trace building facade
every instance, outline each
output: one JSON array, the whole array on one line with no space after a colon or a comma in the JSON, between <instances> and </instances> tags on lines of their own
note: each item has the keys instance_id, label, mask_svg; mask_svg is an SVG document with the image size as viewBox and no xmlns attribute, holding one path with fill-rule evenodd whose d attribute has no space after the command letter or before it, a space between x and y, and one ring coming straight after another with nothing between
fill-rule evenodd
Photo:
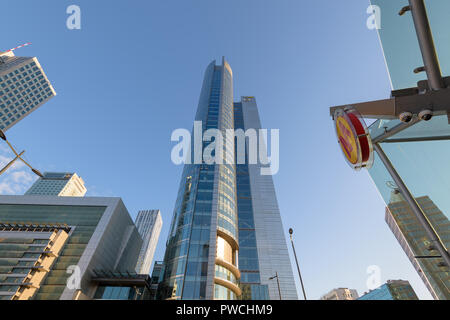
<instances>
[{"instance_id":1,"label":"building facade","mask_svg":"<svg viewBox=\"0 0 450 320\"><path fill-rule=\"evenodd\" d=\"M369 292L357 299L360 300L419 300L416 294L411 286L408 281L400 280L388 280L388 282L380 287Z\"/></svg>"},{"instance_id":2,"label":"building facade","mask_svg":"<svg viewBox=\"0 0 450 320\"><path fill-rule=\"evenodd\" d=\"M354 300L358 299L359 295L355 289L343 288L336 288L338 289L334 289L328 293L321 297L321 300Z\"/></svg>"},{"instance_id":3,"label":"building facade","mask_svg":"<svg viewBox=\"0 0 450 320\"><path fill-rule=\"evenodd\" d=\"M35 57L16 57L13 52L0 52L0 129L6 131L22 119L37 109L56 95L56 93L38 61Z\"/></svg>"},{"instance_id":4,"label":"building facade","mask_svg":"<svg viewBox=\"0 0 450 320\"><path fill-rule=\"evenodd\" d=\"M33 196L0 196L0 299L11 300L54 300L93 299L100 284L94 281L98 274L108 273L116 277L122 273L129 275L133 273L141 246L142 240L126 208L120 198L37 197Z\"/></svg>"},{"instance_id":5,"label":"building facade","mask_svg":"<svg viewBox=\"0 0 450 320\"><path fill-rule=\"evenodd\" d=\"M49 195L62 196L81 197L85 195L87 191L82 178L75 173L61 172L45 172L30 188L24 195Z\"/></svg>"},{"instance_id":6,"label":"building facade","mask_svg":"<svg viewBox=\"0 0 450 320\"><path fill-rule=\"evenodd\" d=\"M386 210L386 221L392 231L434 299L450 300L450 274L443 260L440 256L438 251L434 248L430 239L409 206L403 199L398 191L393 190L390 202ZM450 221L428 196L425 196L415 199L423 209L426 216L441 239L446 243L447 247L450 246Z\"/></svg>"},{"instance_id":7,"label":"building facade","mask_svg":"<svg viewBox=\"0 0 450 320\"><path fill-rule=\"evenodd\" d=\"M157 297L157 292L159 284L162 280L162 278L164 270L164 265L163 261L155 261L152 271L151 276L151 281L150 300L155 300Z\"/></svg>"},{"instance_id":8,"label":"building facade","mask_svg":"<svg viewBox=\"0 0 450 320\"><path fill-rule=\"evenodd\" d=\"M298 297L286 242L284 231L273 182L272 175L261 175L261 169L266 166L249 162L250 154L250 143L245 144L245 163L241 165L236 158L236 174L239 241L239 268L241 272L240 286L243 291L242 299L258 300L271 299L296 300ZM234 104L234 119L235 129L249 133L251 129L257 131L262 128L255 97L247 96L241 97L241 101ZM281 290L281 298L278 289L277 279L268 280L277 274ZM259 141L261 148L265 141ZM236 142L236 151L239 146Z\"/></svg>"},{"instance_id":9,"label":"building facade","mask_svg":"<svg viewBox=\"0 0 450 320\"><path fill-rule=\"evenodd\" d=\"M140 274L149 274L153 260L154 255L159 238L162 226L162 219L161 214L159 210L142 210L138 212L135 224L143 240L143 244L141 249L136 267L136 272Z\"/></svg>"},{"instance_id":10,"label":"building facade","mask_svg":"<svg viewBox=\"0 0 450 320\"><path fill-rule=\"evenodd\" d=\"M252 107L244 107L244 103L233 104L232 70L224 58L222 64L217 66L214 60L206 69L195 120L193 146L190 156L192 161L185 164L166 247L164 262L164 274L158 290L158 299L220 299L229 300L258 298L263 299L280 299L276 282L268 279L278 272L283 299L297 299L295 285L271 178L267 179L259 178L258 165L237 167L234 161L214 162L210 158L201 156L208 150L210 142L204 140L212 128L222 133L222 145L226 146L226 130L234 130L236 126L244 128L260 128L259 119L254 101ZM236 158L235 149L223 147L223 159L232 160ZM203 138L198 140L198 132ZM200 157L196 151L200 150Z\"/></svg>"}]
</instances>

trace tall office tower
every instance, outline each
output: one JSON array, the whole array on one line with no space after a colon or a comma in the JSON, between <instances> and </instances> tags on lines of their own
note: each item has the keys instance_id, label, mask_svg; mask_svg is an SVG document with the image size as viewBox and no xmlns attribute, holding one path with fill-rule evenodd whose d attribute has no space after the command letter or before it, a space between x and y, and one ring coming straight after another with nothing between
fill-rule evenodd
<instances>
[{"instance_id":1,"label":"tall office tower","mask_svg":"<svg viewBox=\"0 0 450 320\"><path fill-rule=\"evenodd\" d=\"M162 226L162 219L161 214L159 210L142 210L138 212L135 224L143 240L143 245L140 252L138 261L136 267L136 272L140 274L149 274L154 255L159 238Z\"/></svg>"},{"instance_id":2,"label":"tall office tower","mask_svg":"<svg viewBox=\"0 0 450 320\"><path fill-rule=\"evenodd\" d=\"M411 286L408 281L400 280L388 280L387 282L378 288L370 291L366 293L356 300L419 300L416 294Z\"/></svg>"},{"instance_id":3,"label":"tall office tower","mask_svg":"<svg viewBox=\"0 0 450 320\"><path fill-rule=\"evenodd\" d=\"M444 262L439 253L433 246L431 240L427 235L424 229L410 208L401 196L399 192L395 190L391 193L390 203L386 209L385 219L387 223L392 231L433 297L440 300L450 300L450 269ZM443 212L438 208L428 196L425 196L416 198L426 217L447 248L450 248L450 222Z\"/></svg>"},{"instance_id":4,"label":"tall office tower","mask_svg":"<svg viewBox=\"0 0 450 320\"><path fill-rule=\"evenodd\" d=\"M336 288L338 289L334 289L328 293L321 297L321 300L355 300L358 298L358 294L356 290L355 289L343 288Z\"/></svg>"},{"instance_id":5,"label":"tall office tower","mask_svg":"<svg viewBox=\"0 0 450 320\"><path fill-rule=\"evenodd\" d=\"M16 57L13 52L0 52L0 129L6 131L29 114L34 111L56 95L56 93L46 76L36 57Z\"/></svg>"},{"instance_id":6,"label":"tall office tower","mask_svg":"<svg viewBox=\"0 0 450 320\"><path fill-rule=\"evenodd\" d=\"M81 197L85 195L87 191L82 178L75 173L59 172L45 172L42 177L37 180L24 195L49 195L62 196Z\"/></svg>"},{"instance_id":7,"label":"tall office tower","mask_svg":"<svg viewBox=\"0 0 450 320\"><path fill-rule=\"evenodd\" d=\"M223 146L226 146L226 129L234 129L236 122L234 111L241 108L233 104L232 70L224 58L222 64L217 66L214 60L206 69L195 120L193 145L191 149L192 163L185 163L166 247L164 262L165 270L157 294L159 299L220 299L233 300L241 298L279 299L277 280L268 280L278 273L282 299L297 299L296 289L273 187L272 179L259 176L258 165L249 166L247 174L244 167L237 168L230 159L235 159L235 149L225 147L221 154L226 160L222 163L211 163L208 158L199 160L199 154L208 154L209 142L198 141L200 135L210 128L223 133ZM246 128L260 128L255 101L242 102L242 113L239 124ZM238 222L242 213L242 227ZM238 174L243 176L237 179ZM202 126L198 127L200 121Z\"/></svg>"},{"instance_id":8,"label":"tall office tower","mask_svg":"<svg viewBox=\"0 0 450 320\"><path fill-rule=\"evenodd\" d=\"M0 300L56 300L89 299L102 297L105 292L110 292L109 287L119 284L123 287L136 285L139 277L133 273L141 246L142 240L126 208L120 198L7 196L0 196ZM132 293L131 288L122 288L121 293ZM96 294L98 290L102 295Z\"/></svg>"},{"instance_id":9,"label":"tall office tower","mask_svg":"<svg viewBox=\"0 0 450 320\"><path fill-rule=\"evenodd\" d=\"M298 299L296 288L277 200L272 175L262 175L261 171L264 166L260 164L252 164L247 161L243 165L236 158L236 174L239 241L239 267L241 274L240 284L243 292L242 299L260 300L265 299L277 300ZM246 132L262 129L255 97L242 97L240 102L234 103L234 123L236 131L240 129ZM246 139L245 152L245 159L250 159L249 152L251 148ZM278 289L277 279L270 280L268 279L278 274L281 292L281 298ZM260 147L265 141L259 141ZM239 146L236 142L236 151Z\"/></svg>"}]
</instances>

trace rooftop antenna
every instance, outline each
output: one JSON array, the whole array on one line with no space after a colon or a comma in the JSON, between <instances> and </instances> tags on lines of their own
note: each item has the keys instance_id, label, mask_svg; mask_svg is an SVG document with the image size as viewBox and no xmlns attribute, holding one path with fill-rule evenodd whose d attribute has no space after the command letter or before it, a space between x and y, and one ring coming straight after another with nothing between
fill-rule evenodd
<instances>
[{"instance_id":1,"label":"rooftop antenna","mask_svg":"<svg viewBox=\"0 0 450 320\"><path fill-rule=\"evenodd\" d=\"M14 48L10 49L6 51L5 50L5 54L7 52L11 52L21 48L25 47L32 44L30 43L32 42L27 42L29 43L25 43L21 45Z\"/></svg>"}]
</instances>

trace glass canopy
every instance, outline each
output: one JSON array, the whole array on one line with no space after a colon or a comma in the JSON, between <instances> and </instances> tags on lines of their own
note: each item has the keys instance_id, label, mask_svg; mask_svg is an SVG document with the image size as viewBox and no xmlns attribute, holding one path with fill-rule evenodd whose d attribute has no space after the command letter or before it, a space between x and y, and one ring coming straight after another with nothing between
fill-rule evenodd
<instances>
[{"instance_id":1,"label":"glass canopy","mask_svg":"<svg viewBox=\"0 0 450 320\"><path fill-rule=\"evenodd\" d=\"M423 66L423 62L415 31L412 17L410 12L405 13L402 17L398 14L401 8L409 4L408 0L371 0L371 3L380 7L381 21L381 27L378 31L390 77L392 89L395 90L413 87L417 86L417 82L427 78L425 73L414 74L413 69ZM449 17L450 9L450 1L446 0L426 0L425 2L437 52L440 63L443 76L450 76L450 21Z\"/></svg>"}]
</instances>

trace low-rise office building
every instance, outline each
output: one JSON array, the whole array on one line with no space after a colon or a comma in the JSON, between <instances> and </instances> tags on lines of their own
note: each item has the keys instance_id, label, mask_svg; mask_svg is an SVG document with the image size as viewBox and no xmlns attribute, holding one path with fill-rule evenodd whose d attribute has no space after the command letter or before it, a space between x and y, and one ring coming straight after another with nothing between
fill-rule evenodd
<instances>
[{"instance_id":1,"label":"low-rise office building","mask_svg":"<svg viewBox=\"0 0 450 320\"><path fill-rule=\"evenodd\" d=\"M97 290L102 284L97 281L101 273L126 274L136 278L134 271L142 244L142 240L121 198L52 197L22 196L0 196L0 299L9 300L34 299L41 300L52 300L91 299L95 297Z\"/></svg>"}]
</instances>

